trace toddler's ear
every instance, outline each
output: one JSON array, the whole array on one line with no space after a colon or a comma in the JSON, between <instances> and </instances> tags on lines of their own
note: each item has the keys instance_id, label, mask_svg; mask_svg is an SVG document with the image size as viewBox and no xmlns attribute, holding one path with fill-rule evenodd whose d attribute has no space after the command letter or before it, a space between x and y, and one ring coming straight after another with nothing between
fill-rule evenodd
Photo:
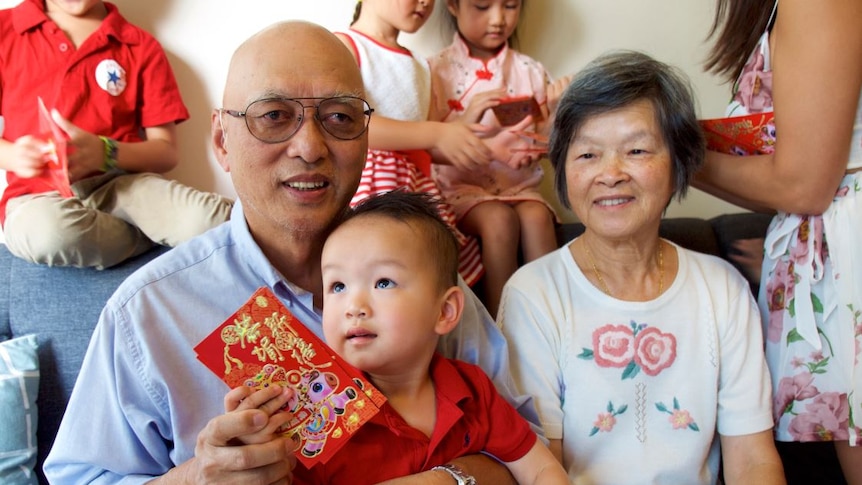
<instances>
[{"instance_id":1,"label":"toddler's ear","mask_svg":"<svg viewBox=\"0 0 862 485\"><path fill-rule=\"evenodd\" d=\"M453 286L446 291L441 299L441 306L437 324L434 331L441 336L449 333L458 325L463 311L465 298L464 293L459 286Z\"/></svg>"}]
</instances>

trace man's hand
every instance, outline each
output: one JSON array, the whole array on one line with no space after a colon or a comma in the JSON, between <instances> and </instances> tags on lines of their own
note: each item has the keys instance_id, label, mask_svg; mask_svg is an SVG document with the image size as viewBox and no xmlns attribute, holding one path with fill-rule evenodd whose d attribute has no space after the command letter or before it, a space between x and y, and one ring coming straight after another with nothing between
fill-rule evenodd
<instances>
[{"instance_id":1,"label":"man's hand","mask_svg":"<svg viewBox=\"0 0 862 485\"><path fill-rule=\"evenodd\" d=\"M241 444L258 444L268 442L276 438L276 434L280 427L288 422L292 416L289 411L279 412L289 401L295 395L295 391L290 387L274 385L257 391L247 386L240 386L230 391L224 398L225 411L229 413L238 411L258 409L264 412L269 418L266 426L258 432L237 438Z\"/></svg>"},{"instance_id":2,"label":"man's hand","mask_svg":"<svg viewBox=\"0 0 862 485\"><path fill-rule=\"evenodd\" d=\"M212 419L198 435L194 458L178 466L150 484L192 484L227 485L231 484L288 485L292 483L292 471L296 464L294 452L295 445L291 440L276 436L275 431L290 417L288 412L277 412L292 395L292 389L274 386L256 392L250 388L232 390L225 397L225 407L233 409L225 414Z\"/></svg>"}]
</instances>

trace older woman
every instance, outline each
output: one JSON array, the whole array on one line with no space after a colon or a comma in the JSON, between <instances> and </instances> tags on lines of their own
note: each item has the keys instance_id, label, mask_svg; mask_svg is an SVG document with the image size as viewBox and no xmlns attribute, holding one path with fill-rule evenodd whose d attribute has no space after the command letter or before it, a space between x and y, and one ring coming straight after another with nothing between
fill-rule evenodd
<instances>
[{"instance_id":1,"label":"older woman","mask_svg":"<svg viewBox=\"0 0 862 485\"><path fill-rule=\"evenodd\" d=\"M674 195L682 198L705 153L687 81L668 66L636 52L616 52L597 58L576 77L560 100L551 138L550 157L554 167L557 196L586 226L584 234L558 250L521 268L504 288L499 320L509 340L513 373L522 390L534 396L545 433L574 483L605 484L715 484L722 455L725 483L784 483L782 467L773 443L769 375L764 361L759 315L745 279L721 259L689 251L659 237L660 217Z\"/></svg>"}]
</instances>

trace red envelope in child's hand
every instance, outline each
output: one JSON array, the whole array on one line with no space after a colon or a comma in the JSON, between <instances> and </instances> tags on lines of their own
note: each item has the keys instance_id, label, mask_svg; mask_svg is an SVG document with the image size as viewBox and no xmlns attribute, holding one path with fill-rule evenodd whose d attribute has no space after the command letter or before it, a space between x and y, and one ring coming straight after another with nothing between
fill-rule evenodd
<instances>
[{"instance_id":1,"label":"red envelope in child's hand","mask_svg":"<svg viewBox=\"0 0 862 485\"><path fill-rule=\"evenodd\" d=\"M70 185L68 171L68 161L66 149L67 141L67 136L53 120L41 97L37 97L38 105L40 130L39 137L45 140L48 147L45 154L46 164L42 174L36 177L48 181L64 197L72 197L73 195Z\"/></svg>"},{"instance_id":2,"label":"red envelope in child's hand","mask_svg":"<svg viewBox=\"0 0 862 485\"><path fill-rule=\"evenodd\" d=\"M243 385L259 389L275 384L294 387L296 394L280 412L292 412L293 418L278 431L293 440L297 457L308 469L318 463L324 463L366 422L379 411L386 399L359 371L347 363L289 312L268 287L261 287L231 316L195 347L198 359L232 388Z\"/></svg>"},{"instance_id":3,"label":"red envelope in child's hand","mask_svg":"<svg viewBox=\"0 0 862 485\"><path fill-rule=\"evenodd\" d=\"M776 136L773 112L734 117L699 120L705 135L708 149L714 151L734 155L752 155L773 153Z\"/></svg>"},{"instance_id":4,"label":"red envelope in child's hand","mask_svg":"<svg viewBox=\"0 0 862 485\"><path fill-rule=\"evenodd\" d=\"M521 96L523 97L507 98L500 101L502 103L492 108L495 115L502 126L511 126L516 124L529 115L533 115L533 122L541 121L542 117L541 110L534 96Z\"/></svg>"}]
</instances>

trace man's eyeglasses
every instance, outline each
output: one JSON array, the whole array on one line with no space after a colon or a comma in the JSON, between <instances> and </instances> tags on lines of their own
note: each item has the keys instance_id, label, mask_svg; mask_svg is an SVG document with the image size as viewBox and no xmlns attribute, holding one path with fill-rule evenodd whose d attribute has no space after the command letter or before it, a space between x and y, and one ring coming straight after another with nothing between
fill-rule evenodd
<instances>
[{"instance_id":1,"label":"man's eyeglasses","mask_svg":"<svg viewBox=\"0 0 862 485\"><path fill-rule=\"evenodd\" d=\"M234 117L244 118L249 131L255 138L266 143L278 143L288 140L299 130L305 119L305 109L315 108L315 116L323 130L339 140L353 140L362 135L367 129L373 110L363 98L348 96L326 98L290 98L276 97L257 100L248 105L244 111L224 109L218 110ZM317 104L305 106L301 101L316 100Z\"/></svg>"}]
</instances>

